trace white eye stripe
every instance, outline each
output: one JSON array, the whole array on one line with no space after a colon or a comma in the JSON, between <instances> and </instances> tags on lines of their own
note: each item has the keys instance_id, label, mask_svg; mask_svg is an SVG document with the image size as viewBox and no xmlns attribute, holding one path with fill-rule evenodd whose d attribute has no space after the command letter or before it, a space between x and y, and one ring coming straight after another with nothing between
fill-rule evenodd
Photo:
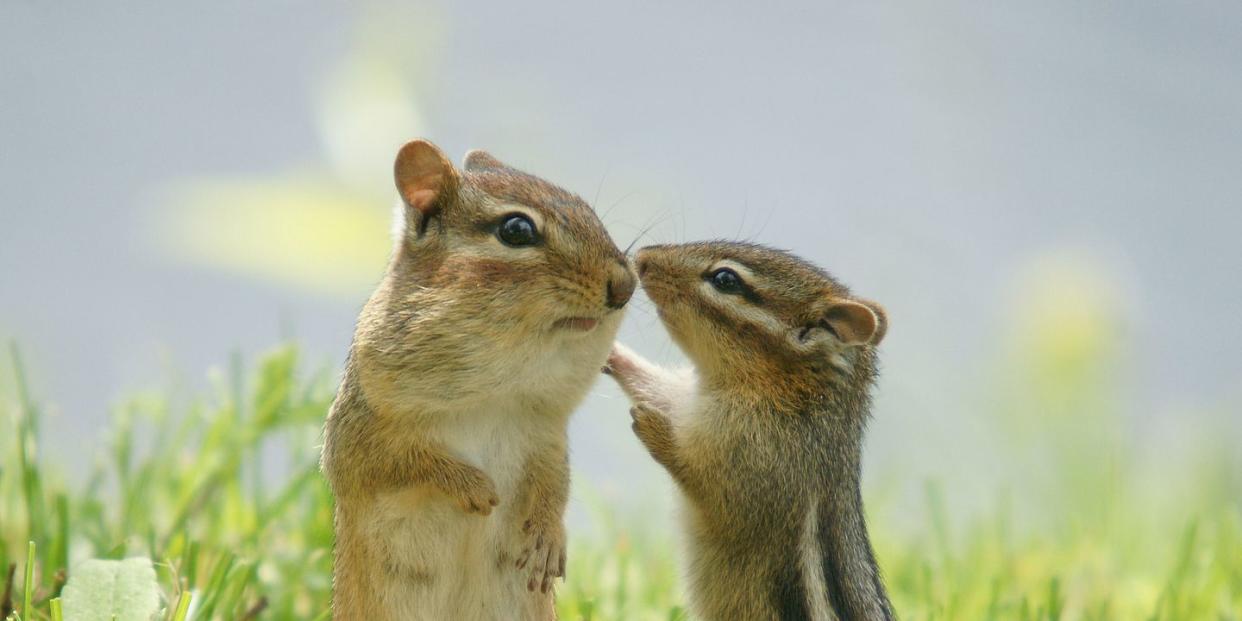
<instances>
[{"instance_id":1,"label":"white eye stripe","mask_svg":"<svg viewBox=\"0 0 1242 621\"><path fill-rule=\"evenodd\" d=\"M736 320L759 326L771 334L781 334L787 330L778 317L764 308L747 303L738 296L722 293L709 282L704 281L699 285L701 293L706 301L732 316ZM713 268L718 270L722 267L734 268L728 265L721 265Z\"/></svg>"},{"instance_id":2,"label":"white eye stripe","mask_svg":"<svg viewBox=\"0 0 1242 621\"><path fill-rule=\"evenodd\" d=\"M543 216L539 211L524 205L513 203L497 203L491 211L495 218L499 219L501 217L508 214L519 213L526 216L535 224L536 230L542 233L544 229L545 222Z\"/></svg>"},{"instance_id":3,"label":"white eye stripe","mask_svg":"<svg viewBox=\"0 0 1242 621\"><path fill-rule=\"evenodd\" d=\"M722 269L729 269L736 273L745 283L749 284L753 283L755 276L753 272L743 264L730 260L722 260L712 264L708 271L709 274L714 273Z\"/></svg>"},{"instance_id":4,"label":"white eye stripe","mask_svg":"<svg viewBox=\"0 0 1242 621\"><path fill-rule=\"evenodd\" d=\"M537 248L533 246L514 247L505 245L493 236L491 240L485 243L461 248L455 251L455 255L465 258L472 259L499 260L509 262L525 264L539 255L536 252Z\"/></svg>"}]
</instances>

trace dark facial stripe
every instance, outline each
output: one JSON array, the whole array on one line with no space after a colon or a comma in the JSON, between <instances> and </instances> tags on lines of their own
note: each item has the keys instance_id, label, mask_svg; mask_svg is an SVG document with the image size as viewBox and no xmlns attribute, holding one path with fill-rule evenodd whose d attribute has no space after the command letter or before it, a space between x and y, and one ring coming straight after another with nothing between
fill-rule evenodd
<instances>
[{"instance_id":1,"label":"dark facial stripe","mask_svg":"<svg viewBox=\"0 0 1242 621\"><path fill-rule=\"evenodd\" d=\"M762 306L764 302L764 298L755 290L747 280L738 274L738 279L742 290L732 295L739 295L744 299L756 306ZM709 270L700 275L703 280L710 282L717 270Z\"/></svg>"},{"instance_id":2,"label":"dark facial stripe","mask_svg":"<svg viewBox=\"0 0 1242 621\"><path fill-rule=\"evenodd\" d=\"M735 317L725 309L707 301L703 301L695 305L701 314L718 325L726 332L732 331L742 340L758 341L760 343L755 347L768 352L778 352L783 351L782 336L769 333L766 326L749 323L748 319L743 316Z\"/></svg>"},{"instance_id":3,"label":"dark facial stripe","mask_svg":"<svg viewBox=\"0 0 1242 621\"><path fill-rule=\"evenodd\" d=\"M762 306L764 302L763 297L748 284L743 280L741 296L755 306Z\"/></svg>"}]
</instances>

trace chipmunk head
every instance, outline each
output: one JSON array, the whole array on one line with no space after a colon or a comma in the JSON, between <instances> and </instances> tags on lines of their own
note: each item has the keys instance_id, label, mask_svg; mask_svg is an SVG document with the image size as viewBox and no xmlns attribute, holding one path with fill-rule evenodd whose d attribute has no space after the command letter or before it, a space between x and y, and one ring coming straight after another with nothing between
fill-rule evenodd
<instances>
[{"instance_id":1,"label":"chipmunk head","mask_svg":"<svg viewBox=\"0 0 1242 621\"><path fill-rule=\"evenodd\" d=\"M847 288L821 269L789 253L751 244L728 242L707 242L642 248L635 259L640 280L673 338L703 373L729 381L760 382L777 389L773 382L808 382L814 384L837 377L853 377L856 370L871 375L872 348L882 340L887 326L885 313L878 304L853 297Z\"/></svg>"},{"instance_id":2,"label":"chipmunk head","mask_svg":"<svg viewBox=\"0 0 1242 621\"><path fill-rule=\"evenodd\" d=\"M624 255L615 245L592 209L579 197L541 179L506 166L483 151L471 151L459 171L433 144L419 139L402 147L395 164L396 185L405 203L405 227L399 250L416 258L414 269L423 273L420 283L425 287L452 291L453 299L471 298L481 305L475 310L490 322L516 322L554 332L588 332L605 319L614 316L628 302L636 283Z\"/></svg>"},{"instance_id":3,"label":"chipmunk head","mask_svg":"<svg viewBox=\"0 0 1242 621\"><path fill-rule=\"evenodd\" d=\"M408 396L445 401L502 390L526 395L572 385L584 392L606 355L637 282L628 263L588 204L577 196L543 180L509 167L482 151L471 151L458 169L430 142L419 140L404 145L395 161L395 182L402 200L403 221L386 280L366 317L377 317L375 330L360 322L366 364L372 369L384 369L383 382L401 386Z\"/></svg>"}]
</instances>

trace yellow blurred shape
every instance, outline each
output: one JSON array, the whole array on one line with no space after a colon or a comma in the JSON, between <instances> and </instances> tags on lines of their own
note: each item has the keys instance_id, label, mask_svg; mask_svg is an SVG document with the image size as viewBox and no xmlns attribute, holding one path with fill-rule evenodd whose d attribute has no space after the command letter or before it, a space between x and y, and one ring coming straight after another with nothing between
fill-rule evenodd
<instances>
[{"instance_id":1,"label":"yellow blurred shape","mask_svg":"<svg viewBox=\"0 0 1242 621\"><path fill-rule=\"evenodd\" d=\"M356 294L367 289L381 277L391 246L389 231L390 213L382 197L367 197L339 185L310 178L293 177L263 181L217 181L184 183L172 190L172 207L162 212L157 230L159 245L175 256L199 265L217 267L331 294Z\"/></svg>"},{"instance_id":2,"label":"yellow blurred shape","mask_svg":"<svg viewBox=\"0 0 1242 621\"><path fill-rule=\"evenodd\" d=\"M1039 258L1016 279L1020 288L1015 297L1013 339L1020 357L1045 381L1073 383L1094 378L1096 373L1113 361L1118 339L1121 316L1118 292L1109 274L1092 257L1072 252L1056 252Z\"/></svg>"},{"instance_id":3,"label":"yellow blurred shape","mask_svg":"<svg viewBox=\"0 0 1242 621\"><path fill-rule=\"evenodd\" d=\"M432 57L442 28L440 18L426 6L392 6L366 8L352 30L350 50L324 74L311 96L321 142L323 167L258 179L206 179L177 183L168 192L167 208L156 214L156 245L176 257L201 265L330 294L358 295L369 289L381 276L390 248L390 208L397 198L392 185L392 163L400 146L425 130L415 95L415 79Z\"/></svg>"},{"instance_id":4,"label":"yellow blurred shape","mask_svg":"<svg viewBox=\"0 0 1242 621\"><path fill-rule=\"evenodd\" d=\"M318 131L326 158L333 174L353 187L366 188L391 188L392 164L399 149L406 142L419 136L419 130L427 126L419 113L413 90L398 66L379 58L353 53L333 71L316 98Z\"/></svg>"}]
</instances>

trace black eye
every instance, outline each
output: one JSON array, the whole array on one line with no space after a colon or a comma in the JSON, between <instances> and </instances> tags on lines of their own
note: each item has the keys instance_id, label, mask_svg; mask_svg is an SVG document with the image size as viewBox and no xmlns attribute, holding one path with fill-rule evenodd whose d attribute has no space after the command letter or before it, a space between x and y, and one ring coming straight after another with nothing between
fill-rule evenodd
<instances>
[{"instance_id":1,"label":"black eye","mask_svg":"<svg viewBox=\"0 0 1242 621\"><path fill-rule=\"evenodd\" d=\"M710 282L718 291L728 294L737 294L743 291L742 281L736 272L728 268L721 268L712 273L709 278Z\"/></svg>"},{"instance_id":2,"label":"black eye","mask_svg":"<svg viewBox=\"0 0 1242 621\"><path fill-rule=\"evenodd\" d=\"M537 230L530 218L521 214L509 214L502 219L497 232L498 238L508 246L527 246L534 245L538 240Z\"/></svg>"}]
</instances>

